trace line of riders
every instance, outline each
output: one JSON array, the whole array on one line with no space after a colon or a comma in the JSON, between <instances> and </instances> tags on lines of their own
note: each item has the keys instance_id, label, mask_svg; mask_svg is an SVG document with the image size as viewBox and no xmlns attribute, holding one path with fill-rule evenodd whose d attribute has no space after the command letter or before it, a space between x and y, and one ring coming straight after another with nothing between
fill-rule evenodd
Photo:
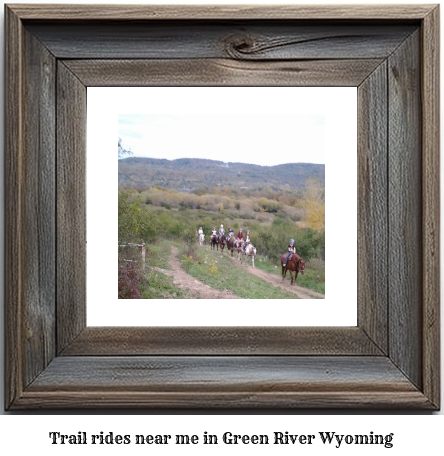
<instances>
[{"instance_id":1,"label":"line of riders","mask_svg":"<svg viewBox=\"0 0 444 456\"><path fill-rule=\"evenodd\" d=\"M241 248L244 253L246 248L251 242L250 235L250 230L247 229L245 239L244 237L242 228L240 228L234 241L233 246L235 248ZM296 255L296 248L294 244L294 239L290 239L286 254L283 260L282 266L285 267L288 260L292 253ZM220 237L225 235L225 230L223 224L221 224L218 233L214 226L212 230L211 240L215 238L219 244ZM227 243L234 235L234 230L230 228L228 232ZM204 239L204 234L201 226L198 231L198 235L199 239Z\"/></svg>"},{"instance_id":2,"label":"line of riders","mask_svg":"<svg viewBox=\"0 0 444 456\"><path fill-rule=\"evenodd\" d=\"M245 239L242 228L241 228L238 233L233 242L233 248L241 248L244 252L247 246L247 245L251 243L250 235L250 231L247 229ZM213 228L212 233L212 238L216 237L218 243L221 237L225 235L225 230L222 223L217 233L215 228ZM226 239L227 243L229 242L232 237L234 237L234 230L230 228L228 231L228 235Z\"/></svg>"}]
</instances>

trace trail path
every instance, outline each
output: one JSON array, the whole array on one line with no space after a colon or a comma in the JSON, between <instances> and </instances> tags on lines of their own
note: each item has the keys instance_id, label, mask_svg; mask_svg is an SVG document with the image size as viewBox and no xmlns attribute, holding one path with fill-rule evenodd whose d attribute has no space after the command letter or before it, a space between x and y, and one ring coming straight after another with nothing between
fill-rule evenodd
<instances>
[{"instance_id":1,"label":"trail path","mask_svg":"<svg viewBox=\"0 0 444 456\"><path fill-rule=\"evenodd\" d=\"M243 299L238 296L227 291L222 291L214 289L198 280L184 271L181 265L179 257L179 251L176 247L172 246L169 261L169 266L172 270L162 270L162 272L172 277L174 285L179 288L187 290L190 298L193 299Z\"/></svg>"},{"instance_id":2,"label":"trail path","mask_svg":"<svg viewBox=\"0 0 444 456\"><path fill-rule=\"evenodd\" d=\"M247 270L248 272L266 281L283 290L291 292L297 295L301 299L324 299L325 295L316 292L306 288L300 286L295 284L291 287L289 277L289 272L287 272L286 279L283 283L281 277L252 267L248 265Z\"/></svg>"},{"instance_id":3,"label":"trail path","mask_svg":"<svg viewBox=\"0 0 444 456\"><path fill-rule=\"evenodd\" d=\"M179 251L176 247L172 246L171 253L169 259L169 264L170 270L158 270L172 277L174 285L179 288L187 290L190 298L195 299L244 299L230 292L217 290L201 282L192 276L185 272L181 266L179 256ZM295 294L301 299L324 299L325 295L297 285L290 286L288 273L285 281L283 283L280 276L251 267L251 262L249 266L241 266L236 254L231 260L235 262L247 272L256 276L281 289Z\"/></svg>"},{"instance_id":4,"label":"trail path","mask_svg":"<svg viewBox=\"0 0 444 456\"><path fill-rule=\"evenodd\" d=\"M291 273L287 272L286 279L283 283L281 276L266 272L251 266L251 258L248 266L243 265L246 271L266 281L274 286L286 291L291 292L295 294L301 299L325 299L325 295L295 284L292 286L290 286L290 274ZM230 258L238 264L241 262L237 258L237 253L235 252L232 258L230 253Z\"/></svg>"}]
</instances>

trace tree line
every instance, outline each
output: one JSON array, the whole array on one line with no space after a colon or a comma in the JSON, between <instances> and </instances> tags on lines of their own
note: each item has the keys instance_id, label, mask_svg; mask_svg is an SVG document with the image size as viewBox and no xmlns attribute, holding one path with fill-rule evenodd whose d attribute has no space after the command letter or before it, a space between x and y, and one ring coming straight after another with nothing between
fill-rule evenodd
<instances>
[{"instance_id":1,"label":"tree line","mask_svg":"<svg viewBox=\"0 0 444 456\"><path fill-rule=\"evenodd\" d=\"M222 222L227 230L232 227L236 233L239 228L250 229L252 242L257 248L259 254L266 256L273 261L278 262L281 254L285 252L290 238L294 238L298 253L307 260L314 258L325 259L325 229L319 221L321 215L316 218L316 227L307 226L303 228L285 212L281 211L274 214L272 223L263 224L256 217L246 218L223 210L215 212L200 209L190 210L184 208L177 210L171 210L165 207L146 204L139 192L120 190L118 208L119 242L126 242L147 243L154 242L159 237L183 240L191 246L196 240L196 229L201 226L208 237L215 226L217 230Z\"/></svg>"}]
</instances>

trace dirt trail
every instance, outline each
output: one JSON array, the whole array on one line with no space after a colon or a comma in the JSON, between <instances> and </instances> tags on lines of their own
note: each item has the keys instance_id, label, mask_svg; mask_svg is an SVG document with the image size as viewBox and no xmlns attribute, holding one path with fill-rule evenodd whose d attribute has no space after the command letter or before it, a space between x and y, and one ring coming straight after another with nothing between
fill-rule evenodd
<instances>
[{"instance_id":1,"label":"dirt trail","mask_svg":"<svg viewBox=\"0 0 444 456\"><path fill-rule=\"evenodd\" d=\"M179 258L179 251L176 247L172 246L169 262L169 266L172 270L166 270L155 268L161 272L172 277L174 285L179 288L187 290L190 298L209 299L243 299L236 295L227 291L222 291L214 289L198 280L184 271L181 266ZM280 276L265 272L256 268L251 268L251 262L249 266L241 266L249 273L254 275L283 290L294 293L301 299L322 299L326 296L316 292L300 286L296 284L291 287L289 283L289 272L286 279L283 283ZM231 259L240 265L236 255Z\"/></svg>"},{"instance_id":2,"label":"dirt trail","mask_svg":"<svg viewBox=\"0 0 444 456\"><path fill-rule=\"evenodd\" d=\"M283 283L281 276L280 276L260 270L251 266L251 259L249 259L249 265L247 266L243 265L249 273L254 275L270 283L274 286L286 291L291 292L295 294L301 299L325 299L325 295L306 288L300 286L296 284L290 287L290 274L291 273L287 272L286 279ZM237 253L235 252L232 260L240 264L240 262L237 257ZM231 253L230 256L231 259Z\"/></svg>"},{"instance_id":3,"label":"dirt trail","mask_svg":"<svg viewBox=\"0 0 444 456\"><path fill-rule=\"evenodd\" d=\"M190 298L195 299L197 298L202 299L243 299L238 296L227 291L222 291L214 289L191 276L182 269L179 258L179 251L176 247L172 246L169 262L170 271L161 271L173 277L173 284L179 288L187 290Z\"/></svg>"},{"instance_id":4,"label":"dirt trail","mask_svg":"<svg viewBox=\"0 0 444 456\"><path fill-rule=\"evenodd\" d=\"M286 279L283 283L280 276L274 275L250 266L248 266L248 272L272 284L276 287L278 287L286 291L292 292L297 295L301 299L324 299L325 295L316 292L306 288L300 286L296 284L290 287L289 271L286 276Z\"/></svg>"}]
</instances>

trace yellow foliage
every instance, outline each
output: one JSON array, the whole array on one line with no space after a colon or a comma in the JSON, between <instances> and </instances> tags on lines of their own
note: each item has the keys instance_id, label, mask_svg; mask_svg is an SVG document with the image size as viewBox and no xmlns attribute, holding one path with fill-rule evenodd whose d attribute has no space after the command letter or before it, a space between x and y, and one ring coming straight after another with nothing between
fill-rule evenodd
<instances>
[{"instance_id":1,"label":"yellow foliage","mask_svg":"<svg viewBox=\"0 0 444 456\"><path fill-rule=\"evenodd\" d=\"M325 228L325 205L323 201L307 200L306 204L307 216L307 221L309 226L314 230L319 231Z\"/></svg>"},{"instance_id":2,"label":"yellow foliage","mask_svg":"<svg viewBox=\"0 0 444 456\"><path fill-rule=\"evenodd\" d=\"M325 202L323 192L323 188L318 181L311 179L307 184L307 189L305 193L305 207L307 215L307 220L308 226L317 231L325 229Z\"/></svg>"},{"instance_id":3,"label":"yellow foliage","mask_svg":"<svg viewBox=\"0 0 444 456\"><path fill-rule=\"evenodd\" d=\"M194 262L193 258L190 254L190 256L187 256L185 253L182 257L181 264L185 266L191 266Z\"/></svg>"}]
</instances>

